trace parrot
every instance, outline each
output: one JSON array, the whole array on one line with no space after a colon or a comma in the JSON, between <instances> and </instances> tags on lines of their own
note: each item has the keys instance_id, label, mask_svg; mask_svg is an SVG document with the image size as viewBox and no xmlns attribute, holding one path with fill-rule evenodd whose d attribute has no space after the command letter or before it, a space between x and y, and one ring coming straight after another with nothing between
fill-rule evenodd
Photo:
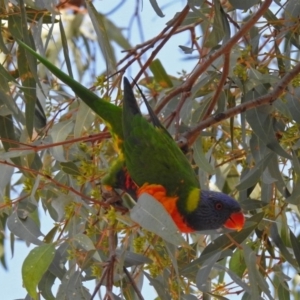
<instances>
[{"instance_id":1,"label":"parrot","mask_svg":"<svg viewBox=\"0 0 300 300\"><path fill-rule=\"evenodd\" d=\"M111 168L109 174L101 181L112 189L121 189L130 195L136 202L143 193L148 193L161 203L170 215L180 231L186 233L205 230L216 229L223 227L235 230L241 230L245 221L241 208L238 202L224 193L200 189L199 183L196 174L188 160L167 130L160 122L144 97L144 99L150 118L150 123L142 116L128 79L124 77L124 91L122 108L102 99L66 74L21 41L17 42L34 56L56 76L71 88L105 123L110 131L115 143L118 154L118 158Z\"/></svg>"},{"instance_id":2,"label":"parrot","mask_svg":"<svg viewBox=\"0 0 300 300\"><path fill-rule=\"evenodd\" d=\"M180 231L186 233L205 230L217 229L223 226L230 229L241 230L243 227L245 219L238 202L229 196L223 193L200 189L199 183L196 174L187 158L167 131L161 124L157 118L152 118L152 123L147 121L142 115L134 95L128 79L124 77L124 89L122 118L123 124L123 151L125 160L125 164L131 178L138 186L137 194L148 193L161 203L171 216ZM153 111L151 109L148 114L153 115ZM148 111L150 107L146 101Z\"/></svg>"}]
</instances>

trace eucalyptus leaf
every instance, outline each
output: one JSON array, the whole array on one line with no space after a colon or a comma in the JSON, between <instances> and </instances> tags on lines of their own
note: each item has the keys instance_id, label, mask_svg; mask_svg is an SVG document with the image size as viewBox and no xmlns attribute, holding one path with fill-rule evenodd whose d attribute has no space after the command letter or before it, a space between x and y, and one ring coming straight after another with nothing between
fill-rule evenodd
<instances>
[{"instance_id":1,"label":"eucalyptus leaf","mask_svg":"<svg viewBox=\"0 0 300 300\"><path fill-rule=\"evenodd\" d=\"M199 299L195 296L190 294L185 294L187 295L183 295L182 298L184 300L195 300Z\"/></svg>"},{"instance_id":2,"label":"eucalyptus leaf","mask_svg":"<svg viewBox=\"0 0 300 300\"><path fill-rule=\"evenodd\" d=\"M210 272L214 265L218 260L220 258L221 252L217 252L206 260L202 265L199 270L196 277L196 282L198 289L204 292L209 292L210 290L210 286L208 289L207 285Z\"/></svg>"},{"instance_id":3,"label":"eucalyptus leaf","mask_svg":"<svg viewBox=\"0 0 300 300\"><path fill-rule=\"evenodd\" d=\"M32 243L36 245L41 245L42 241L38 239L38 237L43 235L40 230L36 224L32 219L28 217L24 220L20 220L16 211L9 216L7 220L7 224L8 228L12 233L28 243Z\"/></svg>"},{"instance_id":4,"label":"eucalyptus leaf","mask_svg":"<svg viewBox=\"0 0 300 300\"><path fill-rule=\"evenodd\" d=\"M286 300L290 300L291 293L290 293L288 284L285 282L283 283L281 283L278 288L278 299Z\"/></svg>"},{"instance_id":5,"label":"eucalyptus leaf","mask_svg":"<svg viewBox=\"0 0 300 300\"><path fill-rule=\"evenodd\" d=\"M12 176L14 172L14 168L12 166L6 165L1 165L1 169L0 186L0 196L3 197L4 197L4 188L10 183L11 179Z\"/></svg>"},{"instance_id":6,"label":"eucalyptus leaf","mask_svg":"<svg viewBox=\"0 0 300 300\"><path fill-rule=\"evenodd\" d=\"M103 56L107 65L109 71L111 71L115 70L116 66L116 60L113 48L112 47L110 39L105 25L105 19L106 17L98 12L97 11L92 2L87 2L86 4L92 22L94 26L94 30L96 31L98 42Z\"/></svg>"},{"instance_id":7,"label":"eucalyptus leaf","mask_svg":"<svg viewBox=\"0 0 300 300\"><path fill-rule=\"evenodd\" d=\"M87 289L83 286L82 281L82 276L79 271L75 271L74 273L66 273L59 287L56 297L56 299L63 299L86 300L91 299L91 296Z\"/></svg>"},{"instance_id":8,"label":"eucalyptus leaf","mask_svg":"<svg viewBox=\"0 0 300 300\"><path fill-rule=\"evenodd\" d=\"M73 239L76 244L78 244L79 247L87 251L96 250L94 245L90 238L86 235L84 234L80 234L79 232ZM98 253L96 252L93 254L93 258L97 261L102 261Z\"/></svg>"},{"instance_id":9,"label":"eucalyptus leaf","mask_svg":"<svg viewBox=\"0 0 300 300\"><path fill-rule=\"evenodd\" d=\"M172 299L170 294L167 293L164 287L164 285L162 281L161 281L159 277L154 278L150 276L147 272L144 272L145 277L149 280L150 284L154 287L157 293L161 300L170 300Z\"/></svg>"},{"instance_id":10,"label":"eucalyptus leaf","mask_svg":"<svg viewBox=\"0 0 300 300\"><path fill-rule=\"evenodd\" d=\"M194 159L198 167L209 174L213 174L215 171L208 161L203 150L203 148L201 138L198 138L194 144L193 147L194 153Z\"/></svg>"},{"instance_id":11,"label":"eucalyptus leaf","mask_svg":"<svg viewBox=\"0 0 300 300\"><path fill-rule=\"evenodd\" d=\"M137 203L130 212L130 215L133 221L134 221L144 228L156 234L164 239L170 243L176 245L180 245L185 243L185 241L179 232L177 227L172 219L170 215L165 209L162 204L158 202L155 198L147 194L142 194L139 198Z\"/></svg>"},{"instance_id":12,"label":"eucalyptus leaf","mask_svg":"<svg viewBox=\"0 0 300 300\"><path fill-rule=\"evenodd\" d=\"M300 104L299 100L300 94L300 89L299 87L295 89L293 93L287 93L284 99L286 103L285 104L287 107L293 119L294 120L298 123L300 123Z\"/></svg>"},{"instance_id":13,"label":"eucalyptus leaf","mask_svg":"<svg viewBox=\"0 0 300 300\"><path fill-rule=\"evenodd\" d=\"M259 224L262 219L264 215L264 213L258 213L247 220L245 225L243 229L241 231L237 232L233 232L229 234L233 240L235 240L236 243L241 244L249 235L255 227ZM201 256L205 256L206 254L216 252L214 251L219 251L226 248L226 247L231 246L235 248L235 245L231 243L233 242L225 235L221 235L218 239L214 240L209 246L211 247L206 247L202 253Z\"/></svg>"},{"instance_id":14,"label":"eucalyptus leaf","mask_svg":"<svg viewBox=\"0 0 300 300\"><path fill-rule=\"evenodd\" d=\"M290 229L290 238L291 242L295 257L297 261L298 265L298 269L300 269L300 242L296 237L292 231Z\"/></svg>"},{"instance_id":15,"label":"eucalyptus leaf","mask_svg":"<svg viewBox=\"0 0 300 300\"><path fill-rule=\"evenodd\" d=\"M38 285L38 288L41 294L45 299L54 300L56 299L53 294L51 290L51 289L53 286L54 282L56 279L56 278L51 272L47 271L46 271L40 281Z\"/></svg>"},{"instance_id":16,"label":"eucalyptus leaf","mask_svg":"<svg viewBox=\"0 0 300 300\"><path fill-rule=\"evenodd\" d=\"M239 190L243 190L250 187L255 185L258 182L261 175L265 169L269 164L272 159L273 159L274 153L270 152L266 155L265 155L263 159L257 164L256 164L254 168L253 168L244 176L243 177L240 182L236 187Z\"/></svg>"},{"instance_id":17,"label":"eucalyptus leaf","mask_svg":"<svg viewBox=\"0 0 300 300\"><path fill-rule=\"evenodd\" d=\"M27 59L26 50L20 47L18 49L18 66L20 75L22 82L25 101L25 105L26 127L30 138L33 132L34 123L35 115L35 107L37 98L36 91L36 83L34 77L27 75L31 73L30 65L29 64L30 60ZM36 63L35 65L35 73L36 71Z\"/></svg>"},{"instance_id":18,"label":"eucalyptus leaf","mask_svg":"<svg viewBox=\"0 0 300 300\"><path fill-rule=\"evenodd\" d=\"M25 288L32 297L37 300L38 296L36 290L37 286L41 280L44 274L47 270L54 256L55 252L55 248L53 244L44 244L37 247L30 251L30 252L24 261L22 268L22 277L24 284Z\"/></svg>"},{"instance_id":19,"label":"eucalyptus leaf","mask_svg":"<svg viewBox=\"0 0 300 300\"><path fill-rule=\"evenodd\" d=\"M95 116L95 115L91 109L84 102L80 102L79 108L77 114L76 121L75 119L74 134L74 138L77 138L82 136L82 134L86 133L91 124L94 122Z\"/></svg>"},{"instance_id":20,"label":"eucalyptus leaf","mask_svg":"<svg viewBox=\"0 0 300 300\"><path fill-rule=\"evenodd\" d=\"M275 244L280 250L281 251L281 255L292 265L295 267L296 265L297 267L297 263L293 256L290 253L284 244L284 243L278 232L277 224L275 223L274 222L271 226L270 231L270 235L272 239L272 240Z\"/></svg>"},{"instance_id":21,"label":"eucalyptus leaf","mask_svg":"<svg viewBox=\"0 0 300 300\"><path fill-rule=\"evenodd\" d=\"M53 143L57 143L65 141L67 137L72 130L74 126L73 121L64 121L59 123L58 123L53 126L50 132L51 138L52 136ZM52 154L58 161L62 162L66 162L65 153L64 154L63 146L59 145L54 147L50 150Z\"/></svg>"},{"instance_id":22,"label":"eucalyptus leaf","mask_svg":"<svg viewBox=\"0 0 300 300\"><path fill-rule=\"evenodd\" d=\"M116 249L116 252L118 256L124 256L124 265L126 268L128 267L152 263L152 260L147 257L143 255L128 251L121 251L121 249Z\"/></svg>"},{"instance_id":23,"label":"eucalyptus leaf","mask_svg":"<svg viewBox=\"0 0 300 300\"><path fill-rule=\"evenodd\" d=\"M256 254L252 251L250 247L246 245L243 245L243 249L245 254L245 261L247 266L249 279L249 284L251 297L253 297L253 299L260 299L260 289L259 289L257 284L258 280L258 273L256 267Z\"/></svg>"},{"instance_id":24,"label":"eucalyptus leaf","mask_svg":"<svg viewBox=\"0 0 300 300\"><path fill-rule=\"evenodd\" d=\"M269 106L265 106L257 108L247 111L246 118L254 132L266 146L277 154L283 157L290 159L291 157L281 146L278 142L277 138L276 138L273 126L273 121L270 115L271 111Z\"/></svg>"},{"instance_id":25,"label":"eucalyptus leaf","mask_svg":"<svg viewBox=\"0 0 300 300\"><path fill-rule=\"evenodd\" d=\"M245 291L250 292L252 292L251 291L248 285L244 282L242 280L231 267L233 266L231 265L230 269L220 265L221 264L217 264L213 267L217 269L226 271L226 272L234 282L244 289ZM239 271L241 275L244 270L245 272L246 266L245 261L243 257L242 263L241 267L242 266L241 270L239 270ZM243 251L239 249L234 253L242 253L241 252ZM231 261L234 259L234 255L236 254L233 254L233 255L230 261ZM236 267L238 267L237 264Z\"/></svg>"},{"instance_id":26,"label":"eucalyptus leaf","mask_svg":"<svg viewBox=\"0 0 300 300\"><path fill-rule=\"evenodd\" d=\"M156 13L159 17L164 17L164 15L162 11L158 5L157 1L155 0L149 0L151 5L152 5L152 7Z\"/></svg>"}]
</instances>

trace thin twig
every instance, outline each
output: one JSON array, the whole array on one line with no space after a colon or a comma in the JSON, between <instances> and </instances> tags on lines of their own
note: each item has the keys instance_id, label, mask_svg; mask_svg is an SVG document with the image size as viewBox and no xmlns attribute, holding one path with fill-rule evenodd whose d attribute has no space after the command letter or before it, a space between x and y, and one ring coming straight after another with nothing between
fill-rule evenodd
<instances>
[{"instance_id":1,"label":"thin twig","mask_svg":"<svg viewBox=\"0 0 300 300\"><path fill-rule=\"evenodd\" d=\"M100 288L100 287L104 281L105 278L108 271L108 268L105 268L100 279L99 283L97 284L91 297L90 300L93 300L97 293Z\"/></svg>"},{"instance_id":2,"label":"thin twig","mask_svg":"<svg viewBox=\"0 0 300 300\"><path fill-rule=\"evenodd\" d=\"M211 100L208 108L207 109L203 118L204 120L208 118L211 114L221 94L223 90L224 83L226 82L227 76L229 72L230 57L230 53L225 53L224 56L224 63L223 67L222 74L220 81L218 84L217 89L214 95Z\"/></svg>"},{"instance_id":3,"label":"thin twig","mask_svg":"<svg viewBox=\"0 0 300 300\"><path fill-rule=\"evenodd\" d=\"M139 78L143 73L149 66L154 59L155 57L162 48L170 38L171 38L185 18L189 11L189 5L186 5L186 6L182 11L177 17L172 26L173 26L169 32L166 36L162 41L151 54L148 60L147 60L143 66L143 67L138 73L135 78L135 81L138 81Z\"/></svg>"},{"instance_id":4,"label":"thin twig","mask_svg":"<svg viewBox=\"0 0 300 300\"><path fill-rule=\"evenodd\" d=\"M225 234L232 243L234 245L239 249L242 249L241 245L234 240L229 233L225 233ZM231 248L231 245L230 246Z\"/></svg>"},{"instance_id":5,"label":"thin twig","mask_svg":"<svg viewBox=\"0 0 300 300\"><path fill-rule=\"evenodd\" d=\"M130 282L138 297L138 299L143 300L144 300L144 298L141 293L141 292L136 285L136 284L131 275L126 268L127 267L123 267L123 270L124 272L128 278Z\"/></svg>"},{"instance_id":6,"label":"thin twig","mask_svg":"<svg viewBox=\"0 0 300 300\"><path fill-rule=\"evenodd\" d=\"M0 159L0 164L6 165L10 166L15 167L23 171L27 172L31 174L39 175L55 184L57 186L75 194L86 200L91 202L102 206L107 208L111 207L111 204L92 198L89 197L83 194L72 187L64 185L47 174L45 174L36 170L32 169L19 165L14 164L7 161L1 161ZM115 207L116 210L121 211L128 211L128 209L127 208Z\"/></svg>"}]
</instances>

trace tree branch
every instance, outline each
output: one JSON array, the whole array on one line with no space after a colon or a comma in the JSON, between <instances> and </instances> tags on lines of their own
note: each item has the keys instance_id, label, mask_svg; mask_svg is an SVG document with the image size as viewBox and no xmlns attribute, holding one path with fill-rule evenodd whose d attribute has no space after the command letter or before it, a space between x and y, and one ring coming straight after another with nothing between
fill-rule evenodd
<instances>
[{"instance_id":1,"label":"tree branch","mask_svg":"<svg viewBox=\"0 0 300 300\"><path fill-rule=\"evenodd\" d=\"M195 135L197 136L203 129L213 125L220 122L224 120L235 116L248 110L264 105L268 104L272 104L285 90L290 81L300 73L300 63L298 63L290 72L286 73L283 77L277 84L274 88L272 92L269 93L254 100L246 102L229 109L223 113L219 113L214 116L212 116L201 122L190 130L186 132L183 136L188 142L188 146L193 143L189 141L193 141Z\"/></svg>"},{"instance_id":2,"label":"tree branch","mask_svg":"<svg viewBox=\"0 0 300 300\"><path fill-rule=\"evenodd\" d=\"M265 0L265 1L260 8L245 24L231 39L215 52L205 61L197 66L190 76L183 84L172 91L161 101L155 110L156 113L159 113L166 104L174 97L183 92L190 92L191 88L201 75L217 58L226 53L229 53L231 49L237 44L240 38L246 34L266 11L272 3L272 0Z\"/></svg>"}]
</instances>

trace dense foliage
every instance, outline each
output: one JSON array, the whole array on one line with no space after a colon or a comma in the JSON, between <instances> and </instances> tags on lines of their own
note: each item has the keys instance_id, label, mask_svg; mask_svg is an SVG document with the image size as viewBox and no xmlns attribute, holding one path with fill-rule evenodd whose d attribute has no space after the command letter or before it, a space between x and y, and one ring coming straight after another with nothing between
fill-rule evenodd
<instances>
[{"instance_id":1,"label":"dense foliage","mask_svg":"<svg viewBox=\"0 0 300 300\"><path fill-rule=\"evenodd\" d=\"M300 179L300 0L275 1L199 0L177 1L178 12L174 17L166 13L175 3L163 8L154 0L150 0L151 9L143 12L140 1L123 1L108 14L100 13L98 1L20 1L12 2L1 0L0 133L2 145L0 153L0 198L1 242L0 251L2 268L8 269L7 258L13 254L17 238L34 246L20 268L24 285L24 299L97 299L153 299L244 299L299 299L300 243L299 229ZM121 191L108 191L100 182L118 157L110 133L91 103L91 93L121 106L122 94L121 77L129 71L140 86L160 119L187 155L199 177L201 187L222 191L232 196L240 202L247 217L246 226L239 232L216 231L185 235L179 234L165 211L149 197L143 195L137 204ZM172 54L167 42L182 34L181 56L194 66L192 70L185 70L185 60L165 62L159 59L160 52L166 48ZM152 14L154 19L164 17L166 25L158 35L137 43L136 33L143 37L144 26L155 26L155 22L146 24L142 21L144 13ZM75 80L70 86L64 85L61 71L56 74L18 41L23 42ZM128 24L127 30L113 18L114 12L121 11L130 6L133 15L123 14ZM52 224L50 231L43 232L44 221ZM145 291L150 282L155 291L152 295ZM177 77L168 71L176 63ZM4 244L10 244L11 253L4 252ZM100 52L103 59L100 67L96 58ZM80 83L89 88L81 90Z\"/></svg>"}]
</instances>

